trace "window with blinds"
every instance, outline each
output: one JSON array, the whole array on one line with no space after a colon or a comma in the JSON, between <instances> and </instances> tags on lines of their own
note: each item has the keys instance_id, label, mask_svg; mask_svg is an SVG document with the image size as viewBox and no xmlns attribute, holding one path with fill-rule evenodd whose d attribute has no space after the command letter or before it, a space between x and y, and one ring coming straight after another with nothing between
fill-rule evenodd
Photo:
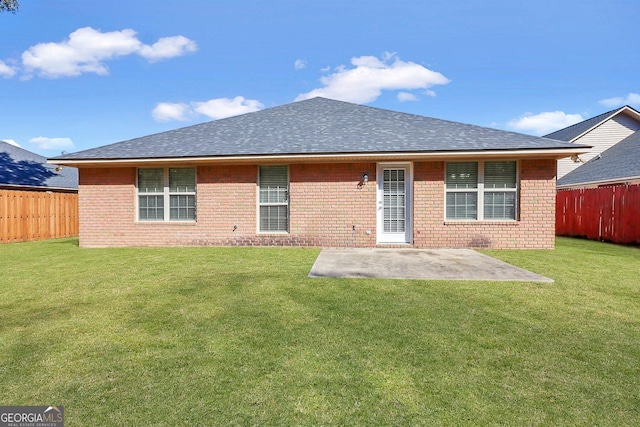
<instances>
[{"instance_id":1,"label":"window with blinds","mask_svg":"<svg viewBox=\"0 0 640 427\"><path fill-rule=\"evenodd\" d=\"M164 221L164 170L161 168L155 168L153 169L138 169L138 219L141 221Z\"/></svg>"},{"instance_id":2,"label":"window with blinds","mask_svg":"<svg viewBox=\"0 0 640 427\"><path fill-rule=\"evenodd\" d=\"M445 216L447 220L517 220L517 161L488 161L486 162L455 162L447 163L446 168L445 186L446 210Z\"/></svg>"},{"instance_id":3,"label":"window with blinds","mask_svg":"<svg viewBox=\"0 0 640 427\"><path fill-rule=\"evenodd\" d=\"M170 221L195 221L196 217L195 195L196 187L196 176L194 168L169 168L169 199L170 203L169 214Z\"/></svg>"},{"instance_id":4,"label":"window with blinds","mask_svg":"<svg viewBox=\"0 0 640 427\"><path fill-rule=\"evenodd\" d=\"M478 162L455 162L446 164L446 219L469 220L473 220L478 219L478 211L477 207L478 193Z\"/></svg>"},{"instance_id":5,"label":"window with blinds","mask_svg":"<svg viewBox=\"0 0 640 427\"><path fill-rule=\"evenodd\" d=\"M288 187L289 183L287 166L260 166L259 171L259 232L288 232L288 211L289 207L288 194Z\"/></svg>"},{"instance_id":6,"label":"window with blinds","mask_svg":"<svg viewBox=\"0 0 640 427\"><path fill-rule=\"evenodd\" d=\"M138 173L137 187L138 193L138 221L196 221L196 168L139 168Z\"/></svg>"},{"instance_id":7,"label":"window with blinds","mask_svg":"<svg viewBox=\"0 0 640 427\"><path fill-rule=\"evenodd\" d=\"M454 163L448 163L446 170L447 176L446 183L447 189L475 189L478 185L478 162L456 162Z\"/></svg>"},{"instance_id":8,"label":"window with blinds","mask_svg":"<svg viewBox=\"0 0 640 427\"><path fill-rule=\"evenodd\" d=\"M511 161L484 162L484 202L483 211L485 219L496 220L516 220L516 215L517 171L516 162Z\"/></svg>"}]
</instances>

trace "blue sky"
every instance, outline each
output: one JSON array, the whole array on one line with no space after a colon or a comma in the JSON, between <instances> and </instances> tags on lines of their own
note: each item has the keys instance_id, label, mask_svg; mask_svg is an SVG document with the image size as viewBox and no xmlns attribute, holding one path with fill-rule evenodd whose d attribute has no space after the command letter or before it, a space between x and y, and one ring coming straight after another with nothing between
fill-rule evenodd
<instances>
[{"instance_id":1,"label":"blue sky","mask_svg":"<svg viewBox=\"0 0 640 427\"><path fill-rule=\"evenodd\" d=\"M21 0L21 10L17 14L0 13L0 138L46 156L77 151L249 111L254 111L317 95L404 112L539 135L555 130L625 104L640 108L639 0L439 1L374 1L294 0L164 1Z\"/></svg>"}]
</instances>

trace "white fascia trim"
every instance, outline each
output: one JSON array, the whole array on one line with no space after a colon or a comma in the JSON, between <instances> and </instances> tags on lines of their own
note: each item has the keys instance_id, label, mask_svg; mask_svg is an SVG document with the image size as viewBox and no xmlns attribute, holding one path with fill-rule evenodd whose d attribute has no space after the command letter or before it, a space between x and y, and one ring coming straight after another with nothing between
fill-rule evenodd
<instances>
[{"instance_id":1,"label":"white fascia trim","mask_svg":"<svg viewBox=\"0 0 640 427\"><path fill-rule=\"evenodd\" d=\"M501 158L544 157L557 159L577 154L582 154L589 151L581 147L574 148L554 149L495 150L442 152L402 153L392 152L388 153L318 154L274 155L217 156L201 157L146 158L126 159L62 159L48 160L47 163L69 166L95 165L110 164L129 165L145 163L166 164L223 163L230 163L247 162L252 163L293 161L294 162L316 162L340 160L346 162L354 160L369 160L401 161L438 159L449 158Z\"/></svg>"},{"instance_id":2,"label":"white fascia trim","mask_svg":"<svg viewBox=\"0 0 640 427\"><path fill-rule=\"evenodd\" d=\"M604 185L624 182L640 180L640 176L633 176L629 177L622 177L615 179L599 180L595 181L583 182L571 184L561 185L557 185L557 190L564 189L572 189L585 187L592 186Z\"/></svg>"}]
</instances>

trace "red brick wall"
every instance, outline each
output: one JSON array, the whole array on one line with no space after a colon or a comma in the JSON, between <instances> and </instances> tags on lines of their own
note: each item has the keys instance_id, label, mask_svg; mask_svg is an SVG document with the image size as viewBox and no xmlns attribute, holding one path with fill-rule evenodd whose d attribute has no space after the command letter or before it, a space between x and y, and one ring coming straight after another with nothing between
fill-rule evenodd
<instances>
[{"instance_id":1,"label":"red brick wall","mask_svg":"<svg viewBox=\"0 0 640 427\"><path fill-rule=\"evenodd\" d=\"M197 223L136 222L135 168L80 168L79 208L80 222L80 243L82 247L111 246L229 245L329 246L336 247L376 247L376 163L333 164L294 164L289 166L290 184L290 234L257 234L257 181L258 169L256 165L202 166L197 168ZM555 160L550 160L520 161L520 219L516 222L444 222L444 162L414 162L414 247L554 248L555 190ZM368 173L369 183L363 186L358 183L363 173Z\"/></svg>"},{"instance_id":2,"label":"red brick wall","mask_svg":"<svg viewBox=\"0 0 640 427\"><path fill-rule=\"evenodd\" d=\"M290 234L300 239L300 243L315 246L354 247L375 247L376 213L376 163L356 163L354 164L302 164L290 166ZM363 173L367 173L370 178L368 185L359 184ZM365 234L368 229L371 234Z\"/></svg>"},{"instance_id":3,"label":"red brick wall","mask_svg":"<svg viewBox=\"0 0 640 427\"><path fill-rule=\"evenodd\" d=\"M520 160L519 221L463 221L444 221L444 174L445 162L414 162L414 247L424 247L428 248L447 247L453 248L470 247L552 249L555 244L555 184L556 160Z\"/></svg>"}]
</instances>

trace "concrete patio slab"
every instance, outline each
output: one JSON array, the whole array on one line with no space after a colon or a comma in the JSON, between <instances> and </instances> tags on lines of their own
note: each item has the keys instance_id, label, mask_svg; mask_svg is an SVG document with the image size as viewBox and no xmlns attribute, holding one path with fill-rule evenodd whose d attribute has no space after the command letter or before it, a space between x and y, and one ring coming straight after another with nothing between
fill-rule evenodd
<instances>
[{"instance_id":1,"label":"concrete patio slab","mask_svg":"<svg viewBox=\"0 0 640 427\"><path fill-rule=\"evenodd\" d=\"M383 278L437 280L477 280L502 281L554 282L553 280L469 249L439 249L433 250L411 249L355 249L323 249L312 267L309 277L316 278Z\"/></svg>"}]
</instances>

